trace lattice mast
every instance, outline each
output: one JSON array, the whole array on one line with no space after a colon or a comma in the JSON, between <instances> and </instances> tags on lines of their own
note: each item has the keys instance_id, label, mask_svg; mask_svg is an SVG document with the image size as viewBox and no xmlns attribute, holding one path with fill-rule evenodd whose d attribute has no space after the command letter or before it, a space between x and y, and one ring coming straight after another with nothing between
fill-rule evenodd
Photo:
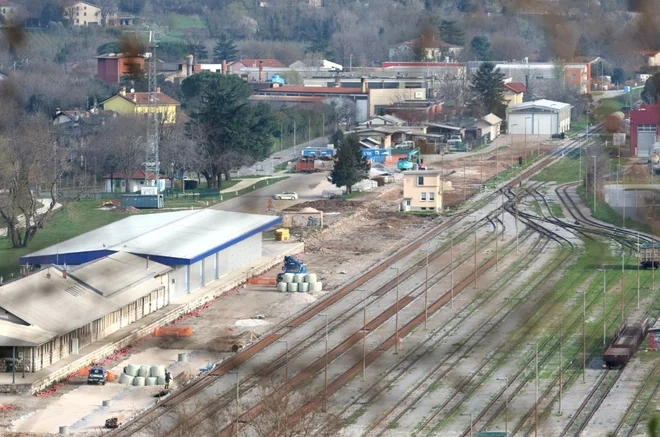
<instances>
[{"instance_id":1,"label":"lattice mast","mask_svg":"<svg viewBox=\"0 0 660 437\"><path fill-rule=\"evenodd\" d=\"M148 102L147 125L147 131L146 135L147 141L147 147L145 165L145 186L149 186L152 179L155 187L159 186L160 165L159 158L159 142L160 124L157 78L157 66L156 49L157 45L153 31L149 31L149 41L148 45L150 53L150 57L148 65Z\"/></svg>"}]
</instances>

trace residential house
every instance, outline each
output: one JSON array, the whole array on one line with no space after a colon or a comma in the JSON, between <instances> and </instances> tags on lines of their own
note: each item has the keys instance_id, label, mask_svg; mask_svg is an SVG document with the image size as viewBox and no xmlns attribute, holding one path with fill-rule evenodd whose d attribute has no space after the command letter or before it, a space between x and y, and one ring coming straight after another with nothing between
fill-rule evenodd
<instances>
[{"instance_id":1,"label":"residential house","mask_svg":"<svg viewBox=\"0 0 660 437\"><path fill-rule=\"evenodd\" d=\"M509 82L504 84L506 90L504 94L504 98L508 107L523 103L524 99L524 94L527 90L525 83L515 82Z\"/></svg>"},{"instance_id":2,"label":"residential house","mask_svg":"<svg viewBox=\"0 0 660 437\"><path fill-rule=\"evenodd\" d=\"M360 126L365 126L369 127L374 126L401 126L405 124L405 121L394 116L390 115L377 115L373 117L361 123L360 122Z\"/></svg>"},{"instance_id":3,"label":"residential house","mask_svg":"<svg viewBox=\"0 0 660 437\"><path fill-rule=\"evenodd\" d=\"M641 56L644 61L644 65L651 67L660 66L660 50L641 50L634 53Z\"/></svg>"},{"instance_id":4,"label":"residential house","mask_svg":"<svg viewBox=\"0 0 660 437\"><path fill-rule=\"evenodd\" d=\"M64 16L73 26L101 25L102 17L101 8L91 3L79 0L64 0L63 4L64 10Z\"/></svg>"},{"instance_id":5,"label":"residential house","mask_svg":"<svg viewBox=\"0 0 660 437\"><path fill-rule=\"evenodd\" d=\"M404 179L403 188L403 202L402 209L406 211L442 211L443 205L443 199L444 191L452 191L451 182L442 181L442 170L421 170L417 171L407 171L403 172Z\"/></svg>"},{"instance_id":6,"label":"residential house","mask_svg":"<svg viewBox=\"0 0 660 437\"><path fill-rule=\"evenodd\" d=\"M494 141L500 134L502 119L491 113L490 113L477 121L467 128L466 129L466 138L476 140L479 142L483 141L488 142Z\"/></svg>"},{"instance_id":7,"label":"residential house","mask_svg":"<svg viewBox=\"0 0 660 437\"><path fill-rule=\"evenodd\" d=\"M103 176L104 184L104 192L112 193L117 192L121 193L128 192L132 193L139 192L143 186L145 188L145 170L135 170L126 178L124 174L120 172L111 174L107 174ZM161 174L158 181L159 183L159 191L165 190L167 180L166 175ZM150 173L148 179L152 181L155 180L155 175ZM128 183L128 191L125 189ZM153 182L152 184L147 186L153 186Z\"/></svg>"},{"instance_id":8,"label":"residential house","mask_svg":"<svg viewBox=\"0 0 660 437\"><path fill-rule=\"evenodd\" d=\"M455 60L462 51L462 47L444 42L436 36L427 37L423 36L407 41L391 46L388 53L389 61L394 61L439 60L445 57Z\"/></svg>"},{"instance_id":9,"label":"residential house","mask_svg":"<svg viewBox=\"0 0 660 437\"><path fill-rule=\"evenodd\" d=\"M103 109L117 112L122 115L129 115L146 114L149 109L149 92L133 92L127 93L126 88L122 86L119 93L101 102ZM161 92L159 87L156 94L158 101L158 111L164 122L168 124L177 122L177 113L180 102Z\"/></svg>"},{"instance_id":10,"label":"residential house","mask_svg":"<svg viewBox=\"0 0 660 437\"><path fill-rule=\"evenodd\" d=\"M0 16L2 17L2 21L9 23L18 22L21 20L22 16L26 14L26 9L21 5L12 2L8 0L0 0Z\"/></svg>"},{"instance_id":11,"label":"residential house","mask_svg":"<svg viewBox=\"0 0 660 437\"><path fill-rule=\"evenodd\" d=\"M131 55L120 53L115 53L101 55L96 57L97 61L97 70L99 79L107 83L112 84L120 83L123 77L131 75L141 71L145 71L145 55Z\"/></svg>"},{"instance_id":12,"label":"residential house","mask_svg":"<svg viewBox=\"0 0 660 437\"><path fill-rule=\"evenodd\" d=\"M660 105L641 105L639 109L630 111L630 152L631 156L650 158L653 152L653 148L657 137L660 133Z\"/></svg>"}]
</instances>

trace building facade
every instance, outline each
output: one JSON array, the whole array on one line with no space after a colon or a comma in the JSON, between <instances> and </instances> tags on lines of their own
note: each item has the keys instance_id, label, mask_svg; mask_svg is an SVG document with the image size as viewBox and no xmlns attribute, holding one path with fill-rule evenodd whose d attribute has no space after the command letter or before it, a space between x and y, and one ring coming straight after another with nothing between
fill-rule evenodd
<instances>
[{"instance_id":1,"label":"building facade","mask_svg":"<svg viewBox=\"0 0 660 437\"><path fill-rule=\"evenodd\" d=\"M660 124L660 105L641 105L639 109L630 111L630 150L631 156L646 157L650 157L653 151L653 147L659 134L658 127Z\"/></svg>"},{"instance_id":2,"label":"building facade","mask_svg":"<svg viewBox=\"0 0 660 437\"><path fill-rule=\"evenodd\" d=\"M136 115L147 114L149 110L149 92L126 92L126 88L122 87L117 95L111 97L100 103L104 109L116 112L122 115ZM160 87L156 94L158 101L158 111L164 123L169 124L176 123L177 117L177 113L180 103L176 100L160 92Z\"/></svg>"},{"instance_id":3,"label":"building facade","mask_svg":"<svg viewBox=\"0 0 660 437\"><path fill-rule=\"evenodd\" d=\"M101 8L91 3L78 0L68 0L63 3L64 9L64 16L73 26L101 25L102 17L102 12Z\"/></svg>"},{"instance_id":4,"label":"building facade","mask_svg":"<svg viewBox=\"0 0 660 437\"><path fill-rule=\"evenodd\" d=\"M571 105L565 103L546 100L538 100L513 106L506 109L508 132L514 135L528 134L537 135L551 135L569 131L571 127Z\"/></svg>"},{"instance_id":5,"label":"building facade","mask_svg":"<svg viewBox=\"0 0 660 437\"><path fill-rule=\"evenodd\" d=\"M423 171L407 171L403 173L404 177L404 182L403 186L404 192L403 196L404 198L403 209L409 211L442 211L443 203L443 197L445 189L449 187L442 183L442 171L438 170L425 170Z\"/></svg>"},{"instance_id":6,"label":"building facade","mask_svg":"<svg viewBox=\"0 0 660 437\"><path fill-rule=\"evenodd\" d=\"M10 23L20 22L21 17L25 12L25 8L21 5L12 2L8 0L0 0L0 15L5 22Z\"/></svg>"},{"instance_id":7,"label":"building facade","mask_svg":"<svg viewBox=\"0 0 660 437\"><path fill-rule=\"evenodd\" d=\"M144 56L131 56L119 53L120 54L108 54L97 56L97 70L99 79L110 84L115 84L121 82L122 78L145 71L145 60Z\"/></svg>"}]
</instances>

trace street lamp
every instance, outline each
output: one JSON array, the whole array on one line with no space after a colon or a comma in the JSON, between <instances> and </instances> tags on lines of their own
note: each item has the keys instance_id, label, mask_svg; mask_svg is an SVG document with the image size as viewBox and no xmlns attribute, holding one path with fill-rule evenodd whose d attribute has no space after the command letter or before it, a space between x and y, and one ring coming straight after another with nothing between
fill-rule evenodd
<instances>
[{"instance_id":1,"label":"street lamp","mask_svg":"<svg viewBox=\"0 0 660 437\"><path fill-rule=\"evenodd\" d=\"M495 379L505 381L506 385L505 386L504 392L505 398L505 435L508 436L508 397L506 394L506 388L508 385L508 381L509 381L508 377L505 377L501 378L497 378Z\"/></svg>"},{"instance_id":2,"label":"street lamp","mask_svg":"<svg viewBox=\"0 0 660 437\"><path fill-rule=\"evenodd\" d=\"M450 233L450 249L451 271L450 276L451 286L450 290L451 296L451 306L452 310L454 307L454 267L453 246L453 233Z\"/></svg>"},{"instance_id":3,"label":"street lamp","mask_svg":"<svg viewBox=\"0 0 660 437\"><path fill-rule=\"evenodd\" d=\"M473 215L469 216L474 220L474 272L474 288L476 289L478 286L478 277L477 256L477 217Z\"/></svg>"},{"instance_id":4,"label":"street lamp","mask_svg":"<svg viewBox=\"0 0 660 437\"><path fill-rule=\"evenodd\" d=\"M324 358L325 360L324 391L324 395L323 410L326 411L327 409L327 395L328 389L327 391L328 381L328 314L317 314L321 317L325 317L325 354Z\"/></svg>"},{"instance_id":5,"label":"street lamp","mask_svg":"<svg viewBox=\"0 0 660 437\"><path fill-rule=\"evenodd\" d=\"M363 380L366 380L366 343L367 327L366 323L367 319L366 306L366 290L362 289L363 295Z\"/></svg>"},{"instance_id":6,"label":"street lamp","mask_svg":"<svg viewBox=\"0 0 660 437\"><path fill-rule=\"evenodd\" d=\"M424 303L425 307L424 314L425 314L424 321L424 329L427 330L428 312L428 289L429 267L429 249L428 245L431 243L429 242L426 246L426 265L425 288L425 298Z\"/></svg>"},{"instance_id":7,"label":"street lamp","mask_svg":"<svg viewBox=\"0 0 660 437\"><path fill-rule=\"evenodd\" d=\"M623 326L625 318L625 304L624 277L624 273L625 253L622 249L621 269L622 273L621 280L621 321L622 326ZM625 200L625 195L624 198Z\"/></svg>"},{"instance_id":8,"label":"street lamp","mask_svg":"<svg viewBox=\"0 0 660 437\"><path fill-rule=\"evenodd\" d=\"M593 154L594 164L594 175L592 179L592 182L594 186L593 189L594 198L593 202L594 208L594 217L596 214L596 174L597 170L596 161L597 157Z\"/></svg>"},{"instance_id":9,"label":"street lamp","mask_svg":"<svg viewBox=\"0 0 660 437\"><path fill-rule=\"evenodd\" d=\"M525 117L524 130L525 135L524 138L524 156L525 162L527 159L527 152L526 148L527 134L527 120L531 120L533 118L531 117Z\"/></svg>"},{"instance_id":10,"label":"street lamp","mask_svg":"<svg viewBox=\"0 0 660 437\"><path fill-rule=\"evenodd\" d=\"M470 418L470 437L473 437L473 414L471 413L462 413L459 415L464 416L469 416Z\"/></svg>"},{"instance_id":11,"label":"street lamp","mask_svg":"<svg viewBox=\"0 0 660 437\"><path fill-rule=\"evenodd\" d=\"M391 270L396 270L397 274L396 298L395 309L395 354L398 354L398 348L399 340L398 327L399 305L399 267L390 267Z\"/></svg>"},{"instance_id":12,"label":"street lamp","mask_svg":"<svg viewBox=\"0 0 660 437\"><path fill-rule=\"evenodd\" d=\"M640 307L640 236L638 231L637 236L637 309L641 308Z\"/></svg>"}]
</instances>

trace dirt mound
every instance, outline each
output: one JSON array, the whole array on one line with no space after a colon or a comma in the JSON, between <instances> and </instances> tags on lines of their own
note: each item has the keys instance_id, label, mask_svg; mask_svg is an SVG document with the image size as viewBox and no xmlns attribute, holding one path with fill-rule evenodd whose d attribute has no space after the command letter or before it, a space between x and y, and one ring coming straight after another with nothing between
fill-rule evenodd
<instances>
[{"instance_id":1,"label":"dirt mound","mask_svg":"<svg viewBox=\"0 0 660 437\"><path fill-rule=\"evenodd\" d=\"M112 210L112 212L116 213L131 214L140 214L142 211L132 206L128 206L126 207L117 207Z\"/></svg>"},{"instance_id":2,"label":"dirt mound","mask_svg":"<svg viewBox=\"0 0 660 437\"><path fill-rule=\"evenodd\" d=\"M338 212L353 211L360 208L364 205L364 201L337 199L326 199L308 202L295 205L295 208L289 209L297 211L309 207L325 212Z\"/></svg>"},{"instance_id":3,"label":"dirt mound","mask_svg":"<svg viewBox=\"0 0 660 437\"><path fill-rule=\"evenodd\" d=\"M400 188L396 187L384 192L384 193L380 195L380 199L393 201L397 201L403 198L403 190Z\"/></svg>"}]
</instances>

